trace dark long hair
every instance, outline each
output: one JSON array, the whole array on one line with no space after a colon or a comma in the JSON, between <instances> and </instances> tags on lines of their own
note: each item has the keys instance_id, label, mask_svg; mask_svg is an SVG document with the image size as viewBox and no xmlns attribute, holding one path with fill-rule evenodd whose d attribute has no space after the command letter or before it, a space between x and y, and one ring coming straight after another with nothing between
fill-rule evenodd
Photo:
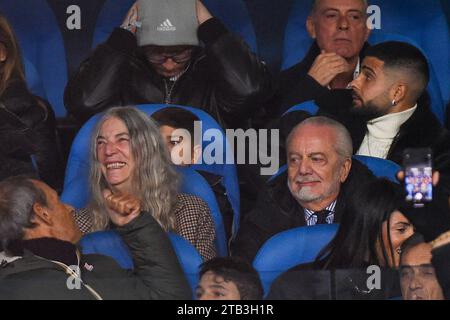
<instances>
[{"instance_id":1,"label":"dark long hair","mask_svg":"<svg viewBox=\"0 0 450 320\"><path fill-rule=\"evenodd\" d=\"M404 194L400 186L390 181L383 178L374 180L364 184L350 197L346 210L335 238L331 241L329 245L322 250L315 263L319 263L325 269L334 269L357 268L365 267L369 265L381 265L387 263L388 260L382 235L382 228L383 222L387 221L388 231L388 240L391 247L391 255L393 252L389 233L390 227L389 222L391 214L401 206L404 198ZM383 255L384 261L380 261L377 244Z\"/></svg>"},{"instance_id":2,"label":"dark long hair","mask_svg":"<svg viewBox=\"0 0 450 320\"><path fill-rule=\"evenodd\" d=\"M13 31L9 23L5 17L0 14L0 45L4 46L6 53L6 60L0 63L0 97L7 87L12 79L18 79L24 82L25 78L23 66L19 46Z\"/></svg>"}]
</instances>

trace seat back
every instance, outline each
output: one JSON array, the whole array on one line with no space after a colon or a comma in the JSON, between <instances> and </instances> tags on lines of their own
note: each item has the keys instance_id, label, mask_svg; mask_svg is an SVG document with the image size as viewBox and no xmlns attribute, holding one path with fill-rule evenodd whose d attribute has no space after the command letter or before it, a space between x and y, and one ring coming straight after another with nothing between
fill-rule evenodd
<instances>
[{"instance_id":1,"label":"seat back","mask_svg":"<svg viewBox=\"0 0 450 320\"><path fill-rule=\"evenodd\" d=\"M284 272L297 265L313 262L321 251L334 237L339 225L333 224L331 225L321 225L296 228L278 234L269 239L261 248L258 252L254 260L253 265L258 272L262 281L265 294L269 292L272 282L280 275Z\"/></svg>"},{"instance_id":2,"label":"seat back","mask_svg":"<svg viewBox=\"0 0 450 320\"><path fill-rule=\"evenodd\" d=\"M203 262L203 259L193 245L192 245L186 240L182 237L178 235L173 233L169 233L169 237L171 241L176 254L186 277L191 287L194 297L195 295L195 290L199 282L199 276L200 266Z\"/></svg>"},{"instance_id":3,"label":"seat back","mask_svg":"<svg viewBox=\"0 0 450 320\"><path fill-rule=\"evenodd\" d=\"M106 0L100 12L96 22L92 44L91 48L95 48L99 44L104 42L116 27L119 27L122 23L128 11L136 0L123 0L119 1L115 0Z\"/></svg>"},{"instance_id":4,"label":"seat back","mask_svg":"<svg viewBox=\"0 0 450 320\"><path fill-rule=\"evenodd\" d=\"M113 231L100 231L84 235L78 244L81 246L83 254L99 254L111 257L124 269L134 269L134 264L129 249L117 233ZM202 258L195 248L186 240L180 236L170 232L168 235L185 275L194 293L199 280L199 268L202 262Z\"/></svg>"},{"instance_id":5,"label":"seat back","mask_svg":"<svg viewBox=\"0 0 450 320\"><path fill-rule=\"evenodd\" d=\"M63 39L54 14L45 0L17 0L13 1L7 0L0 0L0 11L4 14L11 24L17 37L24 56L34 65L41 80L46 97L52 106L57 117L62 117L66 115L66 111L63 101L63 95L67 79L67 67L66 54Z\"/></svg>"},{"instance_id":6,"label":"seat back","mask_svg":"<svg viewBox=\"0 0 450 320\"><path fill-rule=\"evenodd\" d=\"M287 111L283 114L283 116L289 113L297 111L305 111L311 114L311 115L315 115L318 112L319 108L316 103L312 100L310 100L296 105L292 107Z\"/></svg>"},{"instance_id":7,"label":"seat back","mask_svg":"<svg viewBox=\"0 0 450 320\"><path fill-rule=\"evenodd\" d=\"M220 19L227 27L233 33L240 35L249 46L254 53L258 52L257 45L256 35L246 3L242 0L229 0L225 1L221 0L204 0L203 2L212 15Z\"/></svg>"},{"instance_id":8,"label":"seat back","mask_svg":"<svg viewBox=\"0 0 450 320\"><path fill-rule=\"evenodd\" d=\"M401 169L401 168L398 164L393 162L389 160L379 158L364 156L356 155L352 157L359 161L368 167L376 177L382 177L386 178L395 183L399 183L399 182L396 176Z\"/></svg>"},{"instance_id":9,"label":"seat back","mask_svg":"<svg viewBox=\"0 0 450 320\"><path fill-rule=\"evenodd\" d=\"M209 206L215 226L215 242L218 256L228 256L228 250L226 234L222 215L214 193L206 180L195 170L189 167L177 167L177 171L181 173L182 179L180 191L184 193L196 196L204 200Z\"/></svg>"},{"instance_id":10,"label":"seat back","mask_svg":"<svg viewBox=\"0 0 450 320\"><path fill-rule=\"evenodd\" d=\"M30 60L25 57L22 58L23 61L24 69L26 80L27 85L31 93L40 97L47 99L46 96L45 89L44 91L42 80L36 68L30 61Z\"/></svg>"},{"instance_id":11,"label":"seat back","mask_svg":"<svg viewBox=\"0 0 450 320\"><path fill-rule=\"evenodd\" d=\"M116 232L112 231L100 231L98 232L90 233L83 236L79 243L83 254L99 254L111 257L124 269L134 269L134 264L130 252L128 248L120 237Z\"/></svg>"},{"instance_id":12,"label":"seat back","mask_svg":"<svg viewBox=\"0 0 450 320\"><path fill-rule=\"evenodd\" d=\"M300 0L294 0L291 9L291 14L290 14L286 25L284 39L282 65L282 70L287 69L301 61L302 61L309 49L313 41L309 35L306 28L306 21L312 6L312 1Z\"/></svg>"}]
</instances>

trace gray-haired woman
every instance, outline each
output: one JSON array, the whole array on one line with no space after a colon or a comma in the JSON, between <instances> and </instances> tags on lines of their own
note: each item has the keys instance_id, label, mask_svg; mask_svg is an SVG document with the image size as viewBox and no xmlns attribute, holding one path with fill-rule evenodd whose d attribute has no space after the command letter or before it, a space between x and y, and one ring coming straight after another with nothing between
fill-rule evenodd
<instances>
[{"instance_id":1,"label":"gray-haired woman","mask_svg":"<svg viewBox=\"0 0 450 320\"><path fill-rule=\"evenodd\" d=\"M94 131L91 142L91 162L90 185L92 194L91 201L87 208L79 212L76 218L81 230L85 232L104 230L108 228L109 224L105 194L121 194L134 197L140 204L141 209L151 213L164 229L178 234L194 245L205 261L211 259L216 255L214 243L215 233L214 225L208 205L202 200L194 196L178 193L179 177L173 168L157 127L147 115L133 107L117 107L108 110L100 119Z\"/></svg>"}]
</instances>

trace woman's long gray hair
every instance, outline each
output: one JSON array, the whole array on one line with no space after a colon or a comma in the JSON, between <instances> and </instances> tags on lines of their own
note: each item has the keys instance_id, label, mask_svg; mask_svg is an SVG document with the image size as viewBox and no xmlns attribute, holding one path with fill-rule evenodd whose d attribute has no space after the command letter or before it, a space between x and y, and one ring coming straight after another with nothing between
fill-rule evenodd
<instances>
[{"instance_id":1,"label":"woman's long gray hair","mask_svg":"<svg viewBox=\"0 0 450 320\"><path fill-rule=\"evenodd\" d=\"M141 209L150 213L166 231L174 231L176 218L173 213L173 208L177 200L179 181L178 175L172 166L169 157L162 140L159 130L153 121L144 113L133 107L115 107L107 111L101 118L96 126L91 139L90 180L92 198L88 211L93 214L93 231L103 230L108 227L109 221L106 211L106 206L102 192L105 188L109 188L108 184L103 176L97 154L97 140L102 126L105 121L112 118L121 119L129 131L131 153L135 163L135 167L132 173L132 194L138 197L141 202Z\"/></svg>"}]
</instances>

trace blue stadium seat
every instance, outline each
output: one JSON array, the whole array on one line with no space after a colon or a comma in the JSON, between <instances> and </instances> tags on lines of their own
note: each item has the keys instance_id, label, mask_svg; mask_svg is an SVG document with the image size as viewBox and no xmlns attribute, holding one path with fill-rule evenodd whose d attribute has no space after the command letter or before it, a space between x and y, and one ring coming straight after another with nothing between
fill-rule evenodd
<instances>
[{"instance_id":1,"label":"blue stadium seat","mask_svg":"<svg viewBox=\"0 0 450 320\"><path fill-rule=\"evenodd\" d=\"M214 193L206 180L195 170L189 167L177 167L177 170L182 174L181 191L184 193L196 196L204 200L210 208L215 227L215 234L216 238L215 240L218 256L228 256L228 248L226 235L222 215Z\"/></svg>"},{"instance_id":2,"label":"blue stadium seat","mask_svg":"<svg viewBox=\"0 0 450 320\"><path fill-rule=\"evenodd\" d=\"M118 234L113 231L101 231L98 232L87 234L80 240L80 244L83 254L100 254L112 257L123 269L133 269L134 265L128 248ZM168 235L186 277L192 289L193 293L195 293L195 289L199 281L199 267L203 261L200 255L194 247L185 239L173 233L169 233Z\"/></svg>"},{"instance_id":3,"label":"blue stadium seat","mask_svg":"<svg viewBox=\"0 0 450 320\"><path fill-rule=\"evenodd\" d=\"M90 233L83 236L79 243L81 247L83 254L99 254L111 257L124 269L133 269L134 265L128 248L120 237L116 232L112 231L100 231L98 232Z\"/></svg>"},{"instance_id":4,"label":"blue stadium seat","mask_svg":"<svg viewBox=\"0 0 450 320\"><path fill-rule=\"evenodd\" d=\"M307 263L313 262L320 252L334 237L339 226L336 223L331 225L322 225L296 228L278 234L274 236L265 243L258 252L253 262L253 266L258 272L262 281L265 294L269 292L272 282L280 275L284 272L297 265Z\"/></svg>"},{"instance_id":5,"label":"blue stadium seat","mask_svg":"<svg viewBox=\"0 0 450 320\"><path fill-rule=\"evenodd\" d=\"M388 41L400 41L408 43L413 45L420 49L427 58L430 69L430 81L428 85L427 90L430 96L431 102L431 108L434 113L443 125L444 121L446 107L444 103L443 97L437 76L431 60L430 60L426 51L422 48L420 44L413 39L402 35L392 33L388 33L377 31L373 31L369 39L369 43L373 45L376 44ZM449 79L450 82L450 76Z\"/></svg>"},{"instance_id":6,"label":"blue stadium seat","mask_svg":"<svg viewBox=\"0 0 450 320\"><path fill-rule=\"evenodd\" d=\"M115 28L121 25L128 11L133 4L137 0L106 0L98 17L95 28L93 37L92 48L94 48L99 44L105 41Z\"/></svg>"},{"instance_id":7,"label":"blue stadium seat","mask_svg":"<svg viewBox=\"0 0 450 320\"><path fill-rule=\"evenodd\" d=\"M308 33L306 27L306 21L311 9L312 1L310 0L294 0L291 9L291 13L287 21L284 37L284 44L282 64L282 70L287 69L303 60L310 47L313 42Z\"/></svg>"},{"instance_id":8,"label":"blue stadium seat","mask_svg":"<svg viewBox=\"0 0 450 320\"><path fill-rule=\"evenodd\" d=\"M61 196L62 201L69 204L78 209L85 207L89 200L89 161L90 153L89 148L92 132L100 116L101 115L95 115L81 128L73 142L67 165L63 192ZM201 164L190 167L194 169L199 169L219 175L223 177L224 186L229 200L234 212L233 230L237 230L239 226L239 189L235 165L225 164ZM211 209L215 223L217 239L217 249L219 255L226 255L227 251L226 238L221 214L218 208L217 202L213 202L215 199L214 195L211 196L211 190L207 188L202 177L198 175L197 179L204 187L197 187L192 184L186 183L182 185L181 191L197 195L207 202ZM188 109L194 113L202 120L203 132L209 129L221 130L219 126L211 117L201 110L185 107L181 107ZM137 107L148 115L168 105L143 105ZM181 173L186 174L193 179L195 175L186 168L180 168ZM204 147L209 145L205 143ZM227 144L225 147L230 148Z\"/></svg>"},{"instance_id":9,"label":"blue stadium seat","mask_svg":"<svg viewBox=\"0 0 450 320\"><path fill-rule=\"evenodd\" d=\"M393 182L399 183L398 178L397 180L396 175L402 168L397 164L389 160L378 158L365 156L355 155L354 154L353 159L357 160L367 166L372 172L376 177L383 177L388 179ZM270 182L287 171L287 164L279 168L277 173L272 176L268 181Z\"/></svg>"},{"instance_id":10,"label":"blue stadium seat","mask_svg":"<svg viewBox=\"0 0 450 320\"><path fill-rule=\"evenodd\" d=\"M45 91L43 87L42 80L36 68L30 61L30 60L25 57L22 58L27 85L29 89L33 94L41 97L47 100Z\"/></svg>"},{"instance_id":11,"label":"blue stadium seat","mask_svg":"<svg viewBox=\"0 0 450 320\"><path fill-rule=\"evenodd\" d=\"M241 0L203 0L204 5L208 8L212 15L218 18L228 27L230 31L240 35L247 43L253 52L258 52L255 32L245 1Z\"/></svg>"},{"instance_id":12,"label":"blue stadium seat","mask_svg":"<svg viewBox=\"0 0 450 320\"><path fill-rule=\"evenodd\" d=\"M63 95L67 79L67 66L65 50L63 40L54 14L45 0L17 0L13 1L7 0L0 0L0 11L5 15L12 25L16 34L23 53L35 67L42 80L43 87L46 96L53 108L57 117L62 117L66 115L66 110L63 103Z\"/></svg>"},{"instance_id":13,"label":"blue stadium seat","mask_svg":"<svg viewBox=\"0 0 450 320\"><path fill-rule=\"evenodd\" d=\"M190 285L195 297L195 290L199 282L199 276L200 266L203 262L202 258L196 249L186 240L180 236L173 233L169 233L169 237L171 241L176 254L186 277Z\"/></svg>"},{"instance_id":14,"label":"blue stadium seat","mask_svg":"<svg viewBox=\"0 0 450 320\"><path fill-rule=\"evenodd\" d=\"M371 5L378 5L381 9L381 31L388 33L394 33L406 36L416 41L425 52L431 63L435 71L439 83L443 98L447 104L450 100L450 33L443 8L441 4L440 0L411 0L407 1L399 0L370 0Z\"/></svg>"},{"instance_id":15,"label":"blue stadium seat","mask_svg":"<svg viewBox=\"0 0 450 320\"><path fill-rule=\"evenodd\" d=\"M315 115L319 109L319 108L316 103L312 100L311 100L296 105L292 107L287 111L283 114L283 116L291 112L300 111L305 111L311 114L311 115Z\"/></svg>"},{"instance_id":16,"label":"blue stadium seat","mask_svg":"<svg viewBox=\"0 0 450 320\"><path fill-rule=\"evenodd\" d=\"M384 177L395 183L400 183L396 177L397 173L402 169L398 164L393 162L389 160L378 158L365 156L355 155L353 158L359 161L368 167L372 171L375 176L380 177Z\"/></svg>"}]
</instances>

